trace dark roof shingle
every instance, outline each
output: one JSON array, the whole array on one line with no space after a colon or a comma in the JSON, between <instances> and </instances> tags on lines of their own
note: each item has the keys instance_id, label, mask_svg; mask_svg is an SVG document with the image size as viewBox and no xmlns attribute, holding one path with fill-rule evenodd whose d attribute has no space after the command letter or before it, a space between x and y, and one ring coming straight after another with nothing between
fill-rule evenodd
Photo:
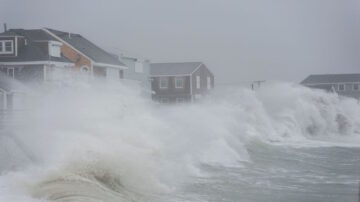
<instances>
[{"instance_id":1,"label":"dark roof shingle","mask_svg":"<svg viewBox=\"0 0 360 202\"><path fill-rule=\"evenodd\" d=\"M47 30L54 34L63 40L68 43L79 51L93 60L98 63L110 64L111 65L126 66L126 65L119 61L119 59L115 56L107 52L96 45L90 41L78 34L74 34L74 33L69 34L68 32L64 32L47 28Z\"/></svg>"},{"instance_id":2,"label":"dark roof shingle","mask_svg":"<svg viewBox=\"0 0 360 202\"><path fill-rule=\"evenodd\" d=\"M330 83L341 83L356 82L360 82L360 74L324 74L320 75L311 75L301 82L301 84L311 84Z\"/></svg>"},{"instance_id":3,"label":"dark roof shingle","mask_svg":"<svg viewBox=\"0 0 360 202\"><path fill-rule=\"evenodd\" d=\"M156 76L175 75L188 75L192 73L198 67L203 63L200 62L186 62L182 63L154 63L150 64L150 72L151 76Z\"/></svg>"}]
</instances>

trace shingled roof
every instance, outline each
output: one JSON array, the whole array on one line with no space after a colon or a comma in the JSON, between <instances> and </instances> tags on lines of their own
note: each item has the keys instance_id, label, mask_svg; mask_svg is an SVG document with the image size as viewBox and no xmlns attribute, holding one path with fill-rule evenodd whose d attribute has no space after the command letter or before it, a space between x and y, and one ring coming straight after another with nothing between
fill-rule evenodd
<instances>
[{"instance_id":1,"label":"shingled roof","mask_svg":"<svg viewBox=\"0 0 360 202\"><path fill-rule=\"evenodd\" d=\"M150 72L151 76L158 76L177 75L189 75L193 73L202 63L200 62L185 62L183 63L154 63L150 64Z\"/></svg>"},{"instance_id":2,"label":"shingled roof","mask_svg":"<svg viewBox=\"0 0 360 202\"><path fill-rule=\"evenodd\" d=\"M115 56L102 49L96 45L79 34L70 33L56 30L47 28L47 30L58 37L62 40L69 44L82 53L97 63L101 63L106 64L121 66L126 66L124 63L120 62L118 58Z\"/></svg>"},{"instance_id":3,"label":"shingled roof","mask_svg":"<svg viewBox=\"0 0 360 202\"><path fill-rule=\"evenodd\" d=\"M311 75L301 82L301 84L316 84L335 83L347 83L360 82L360 74L323 74L321 75Z\"/></svg>"},{"instance_id":4,"label":"shingled roof","mask_svg":"<svg viewBox=\"0 0 360 202\"><path fill-rule=\"evenodd\" d=\"M24 37L28 41L27 44L18 50L18 54L16 57L10 56L4 56L0 57L0 62L21 62L46 61L65 62L72 63L68 59L62 56L60 57L52 57L45 51L41 49L36 41L59 41L53 37L45 32L44 30L40 29L33 29L29 30L19 29L11 29L7 31L0 34L0 36L17 36Z\"/></svg>"}]
</instances>

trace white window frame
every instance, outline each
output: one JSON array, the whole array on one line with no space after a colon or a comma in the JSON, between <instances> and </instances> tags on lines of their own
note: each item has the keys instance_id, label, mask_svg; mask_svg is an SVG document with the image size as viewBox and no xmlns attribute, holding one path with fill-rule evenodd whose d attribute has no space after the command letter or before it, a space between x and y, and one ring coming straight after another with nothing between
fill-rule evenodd
<instances>
[{"instance_id":1,"label":"white window frame","mask_svg":"<svg viewBox=\"0 0 360 202\"><path fill-rule=\"evenodd\" d=\"M80 72L85 73L89 73L90 72L90 68L87 66L85 65L80 68Z\"/></svg>"},{"instance_id":2,"label":"white window frame","mask_svg":"<svg viewBox=\"0 0 360 202\"><path fill-rule=\"evenodd\" d=\"M168 89L169 83L169 78L167 77L160 77L159 80L159 88L162 89ZM166 81L166 86L164 85L162 85L162 81Z\"/></svg>"},{"instance_id":3,"label":"white window frame","mask_svg":"<svg viewBox=\"0 0 360 202\"><path fill-rule=\"evenodd\" d=\"M14 52L14 41L12 40L1 40L0 43L2 43L2 49L0 50L0 54L13 54ZM8 42L12 43L11 44L11 51L6 51L6 46L4 45Z\"/></svg>"},{"instance_id":4,"label":"white window frame","mask_svg":"<svg viewBox=\"0 0 360 202\"><path fill-rule=\"evenodd\" d=\"M353 91L360 91L360 83L354 83L353 86ZM358 89L355 89L355 87L356 85Z\"/></svg>"},{"instance_id":5,"label":"white window frame","mask_svg":"<svg viewBox=\"0 0 360 202\"><path fill-rule=\"evenodd\" d=\"M346 89L346 84L338 84L338 91L345 91ZM342 88L341 90L340 86L344 86L343 90Z\"/></svg>"},{"instance_id":6,"label":"white window frame","mask_svg":"<svg viewBox=\"0 0 360 202\"><path fill-rule=\"evenodd\" d=\"M184 87L184 82L185 84L184 79L183 77L175 77L175 81L174 79L175 83L175 88L179 89L183 89ZM178 81L181 81L181 85L178 85Z\"/></svg>"},{"instance_id":7,"label":"white window frame","mask_svg":"<svg viewBox=\"0 0 360 202\"><path fill-rule=\"evenodd\" d=\"M196 76L196 88L199 89L200 89L200 76Z\"/></svg>"},{"instance_id":8,"label":"white window frame","mask_svg":"<svg viewBox=\"0 0 360 202\"><path fill-rule=\"evenodd\" d=\"M53 57L61 57L61 49L62 43L54 41L49 41L48 43L49 55Z\"/></svg>"}]
</instances>

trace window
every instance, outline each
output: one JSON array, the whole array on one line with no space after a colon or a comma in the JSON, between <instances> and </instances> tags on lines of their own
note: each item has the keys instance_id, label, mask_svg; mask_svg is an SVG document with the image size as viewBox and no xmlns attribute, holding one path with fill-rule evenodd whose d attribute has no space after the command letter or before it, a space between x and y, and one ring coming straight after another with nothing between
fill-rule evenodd
<instances>
[{"instance_id":1,"label":"window","mask_svg":"<svg viewBox=\"0 0 360 202\"><path fill-rule=\"evenodd\" d=\"M140 62L136 62L135 65L135 72L138 73L143 73L143 64Z\"/></svg>"},{"instance_id":2,"label":"window","mask_svg":"<svg viewBox=\"0 0 360 202\"><path fill-rule=\"evenodd\" d=\"M358 84L353 84L353 90L355 91L359 91L360 89L360 84L356 83Z\"/></svg>"},{"instance_id":3,"label":"window","mask_svg":"<svg viewBox=\"0 0 360 202\"><path fill-rule=\"evenodd\" d=\"M196 76L196 88L199 89L200 89L200 76Z\"/></svg>"},{"instance_id":4,"label":"window","mask_svg":"<svg viewBox=\"0 0 360 202\"><path fill-rule=\"evenodd\" d=\"M175 77L175 88L184 88L184 78L182 77Z\"/></svg>"},{"instance_id":5,"label":"window","mask_svg":"<svg viewBox=\"0 0 360 202\"><path fill-rule=\"evenodd\" d=\"M7 76L12 77L10 78L15 78L15 68L8 68L7 71Z\"/></svg>"},{"instance_id":6,"label":"window","mask_svg":"<svg viewBox=\"0 0 360 202\"><path fill-rule=\"evenodd\" d=\"M124 78L124 72L125 71L121 70L119 72L119 78L122 79Z\"/></svg>"},{"instance_id":7,"label":"window","mask_svg":"<svg viewBox=\"0 0 360 202\"><path fill-rule=\"evenodd\" d=\"M168 88L168 77L160 77L160 83L159 81L160 87L160 89L164 89Z\"/></svg>"},{"instance_id":8,"label":"window","mask_svg":"<svg viewBox=\"0 0 360 202\"><path fill-rule=\"evenodd\" d=\"M2 40L4 41L0 41L0 54L10 54L14 52L14 50L13 41L11 40Z\"/></svg>"},{"instance_id":9,"label":"window","mask_svg":"<svg viewBox=\"0 0 360 202\"><path fill-rule=\"evenodd\" d=\"M339 84L338 86L338 90L341 91L345 91L345 84Z\"/></svg>"},{"instance_id":10,"label":"window","mask_svg":"<svg viewBox=\"0 0 360 202\"><path fill-rule=\"evenodd\" d=\"M167 98L160 98L160 103L169 103L169 99Z\"/></svg>"},{"instance_id":11,"label":"window","mask_svg":"<svg viewBox=\"0 0 360 202\"><path fill-rule=\"evenodd\" d=\"M53 57L61 57L61 45L63 45L59 42L53 41L49 41L48 47L49 49L49 55Z\"/></svg>"},{"instance_id":12,"label":"window","mask_svg":"<svg viewBox=\"0 0 360 202\"><path fill-rule=\"evenodd\" d=\"M89 72L89 68L87 66L83 66L80 68L80 72L86 73Z\"/></svg>"},{"instance_id":13,"label":"window","mask_svg":"<svg viewBox=\"0 0 360 202\"><path fill-rule=\"evenodd\" d=\"M6 41L5 44L5 52L13 52L13 47L12 43L14 42L10 41Z\"/></svg>"},{"instance_id":14,"label":"window","mask_svg":"<svg viewBox=\"0 0 360 202\"><path fill-rule=\"evenodd\" d=\"M178 104L183 103L185 102L185 99L183 98L176 98L176 103L180 103Z\"/></svg>"},{"instance_id":15,"label":"window","mask_svg":"<svg viewBox=\"0 0 360 202\"><path fill-rule=\"evenodd\" d=\"M209 77L207 77L207 89L209 89L210 91L211 87L211 78Z\"/></svg>"}]
</instances>

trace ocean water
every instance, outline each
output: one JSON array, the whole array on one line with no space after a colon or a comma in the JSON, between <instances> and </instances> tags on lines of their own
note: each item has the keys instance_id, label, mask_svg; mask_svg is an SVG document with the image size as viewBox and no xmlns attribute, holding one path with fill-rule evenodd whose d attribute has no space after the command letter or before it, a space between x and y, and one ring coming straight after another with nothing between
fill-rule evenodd
<instances>
[{"instance_id":1,"label":"ocean water","mask_svg":"<svg viewBox=\"0 0 360 202\"><path fill-rule=\"evenodd\" d=\"M294 201L345 202L358 201L360 174L360 105L358 101L288 83L271 83L254 91L239 87L228 87L214 92L198 103L167 106L157 104L144 97L140 89L132 84L123 84L74 81L70 85L64 84L43 86L28 92L27 109L12 116L1 126L0 139L0 201L13 202L64 201L173 201L284 202Z\"/></svg>"}]
</instances>

